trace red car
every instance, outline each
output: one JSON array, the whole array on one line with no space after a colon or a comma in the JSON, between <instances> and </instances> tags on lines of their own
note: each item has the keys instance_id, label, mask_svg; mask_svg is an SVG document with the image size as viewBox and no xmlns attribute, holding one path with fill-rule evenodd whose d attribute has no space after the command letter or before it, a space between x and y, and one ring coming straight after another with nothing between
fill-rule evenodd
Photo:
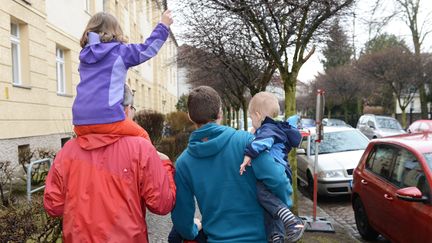
<instances>
[{"instance_id":1,"label":"red car","mask_svg":"<svg viewBox=\"0 0 432 243\"><path fill-rule=\"evenodd\" d=\"M407 132L410 133L427 132L432 132L432 120L418 120L414 122L408 127Z\"/></svg>"},{"instance_id":2,"label":"red car","mask_svg":"<svg viewBox=\"0 0 432 243\"><path fill-rule=\"evenodd\" d=\"M432 133L417 133L371 140L353 174L352 205L354 210L357 229L364 240L374 240L380 234L395 243L422 242L432 242L432 199L431 195L432 175Z\"/></svg>"}]
</instances>

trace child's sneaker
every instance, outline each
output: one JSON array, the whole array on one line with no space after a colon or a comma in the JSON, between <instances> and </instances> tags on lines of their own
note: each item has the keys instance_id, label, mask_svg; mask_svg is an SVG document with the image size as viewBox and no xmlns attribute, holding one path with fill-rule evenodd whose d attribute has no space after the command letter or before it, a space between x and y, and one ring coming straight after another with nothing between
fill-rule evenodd
<instances>
[{"instance_id":1,"label":"child's sneaker","mask_svg":"<svg viewBox=\"0 0 432 243\"><path fill-rule=\"evenodd\" d=\"M287 242L297 242L303 235L306 227L305 226L302 220L298 217L297 218L297 222L286 227L286 235L285 240L286 238Z\"/></svg>"}]
</instances>

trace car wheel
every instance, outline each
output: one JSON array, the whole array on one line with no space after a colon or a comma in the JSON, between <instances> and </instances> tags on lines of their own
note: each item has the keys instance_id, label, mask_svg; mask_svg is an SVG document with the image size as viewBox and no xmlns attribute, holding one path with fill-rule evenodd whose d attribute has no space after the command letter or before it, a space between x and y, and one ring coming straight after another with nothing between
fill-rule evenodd
<instances>
[{"instance_id":1,"label":"car wheel","mask_svg":"<svg viewBox=\"0 0 432 243\"><path fill-rule=\"evenodd\" d=\"M360 198L356 197L354 200L353 206L355 218L356 225L359 232L362 238L366 240L374 240L378 237L379 233L370 226L372 225L369 224L367 215L363 204Z\"/></svg>"},{"instance_id":2,"label":"car wheel","mask_svg":"<svg viewBox=\"0 0 432 243\"><path fill-rule=\"evenodd\" d=\"M313 176L312 176L310 171L307 171L307 180L308 184L307 189L308 194L312 199L313 195L313 189L314 191L313 185L314 181L313 183Z\"/></svg>"}]
</instances>

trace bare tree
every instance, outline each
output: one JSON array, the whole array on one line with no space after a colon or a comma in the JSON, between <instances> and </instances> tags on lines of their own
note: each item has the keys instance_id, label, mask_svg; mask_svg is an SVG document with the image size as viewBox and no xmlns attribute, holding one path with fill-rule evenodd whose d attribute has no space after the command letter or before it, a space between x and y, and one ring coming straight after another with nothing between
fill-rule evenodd
<instances>
[{"instance_id":1,"label":"bare tree","mask_svg":"<svg viewBox=\"0 0 432 243\"><path fill-rule=\"evenodd\" d=\"M338 105L342 107L344 112L344 116L345 122L349 120L349 116L350 107L356 104L357 99L361 98L364 94L363 90L365 86L363 80L358 80L354 74L355 73L352 66L348 65L332 68L327 70L325 74L318 75L317 80L319 87L325 90L326 104L331 103L327 107L329 113L331 108L330 105Z\"/></svg>"},{"instance_id":2,"label":"bare tree","mask_svg":"<svg viewBox=\"0 0 432 243\"><path fill-rule=\"evenodd\" d=\"M381 22L383 26L387 24L396 17L398 17L405 22L411 33L412 44L414 48L414 53L417 61L420 65L421 59L421 49L425 39L432 31L431 24L432 18L431 13L425 13L426 18L422 22L419 18L422 11L422 0L390 0L390 2L394 3L395 7L394 11L390 13L385 18L381 17L377 18L378 22ZM421 108L421 114L422 118L427 118L427 107L428 97L426 92L425 85L420 85L418 91L420 96ZM377 0L372 8L377 9L383 9L389 1L379 1ZM417 77L421 78L420 73ZM381 20L385 19L385 21Z\"/></svg>"},{"instance_id":3,"label":"bare tree","mask_svg":"<svg viewBox=\"0 0 432 243\"><path fill-rule=\"evenodd\" d=\"M392 48L388 48L382 51L370 54L364 55L360 58L357 66L361 74L376 82L382 83L391 88L398 102L399 107L402 111L402 125L406 127L406 109L412 100L421 83L418 76L419 72L419 69L416 57L410 53L408 49L397 47Z\"/></svg>"},{"instance_id":4,"label":"bare tree","mask_svg":"<svg viewBox=\"0 0 432 243\"><path fill-rule=\"evenodd\" d=\"M191 13L199 15L203 12L207 13L198 21L209 23L214 19L218 18L218 23L212 25L221 25L229 23L225 28L238 28L237 34L246 33L251 33L249 41L241 44L248 44L247 48L262 50L259 52L270 64L275 66L284 84L285 98L285 116L291 115L296 112L295 94L298 74L302 66L314 52L315 48L312 44L319 39L320 32L326 31L327 21L349 7L355 0L341 0L337 1L321 0L286 0L282 1L270 0L241 0L237 1L225 0L205 0L195 3ZM293 172L293 188L297 189L297 164L294 152L290 154L290 161ZM294 192L294 211L296 211L297 193ZM196 1L187 1L191 6ZM208 36L209 32L200 34ZM229 35L226 39L233 37Z\"/></svg>"}]
</instances>

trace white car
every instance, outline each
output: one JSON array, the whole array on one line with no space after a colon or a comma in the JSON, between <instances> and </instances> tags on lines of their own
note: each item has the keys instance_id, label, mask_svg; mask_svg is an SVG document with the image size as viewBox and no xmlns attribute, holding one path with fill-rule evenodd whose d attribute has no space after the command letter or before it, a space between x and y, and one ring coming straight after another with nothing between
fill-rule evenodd
<instances>
[{"instance_id":1,"label":"white car","mask_svg":"<svg viewBox=\"0 0 432 243\"><path fill-rule=\"evenodd\" d=\"M318 184L318 195L334 196L351 193L351 183L353 176L353 171L359 162L362 155L369 142L368 138L356 129L347 127L324 127L323 138L319 144L318 162L317 166ZM308 135L304 136L300 147L297 151L298 177L303 183L307 185L309 190L313 191L313 177L315 154L315 128L310 128Z\"/></svg>"}]
</instances>

